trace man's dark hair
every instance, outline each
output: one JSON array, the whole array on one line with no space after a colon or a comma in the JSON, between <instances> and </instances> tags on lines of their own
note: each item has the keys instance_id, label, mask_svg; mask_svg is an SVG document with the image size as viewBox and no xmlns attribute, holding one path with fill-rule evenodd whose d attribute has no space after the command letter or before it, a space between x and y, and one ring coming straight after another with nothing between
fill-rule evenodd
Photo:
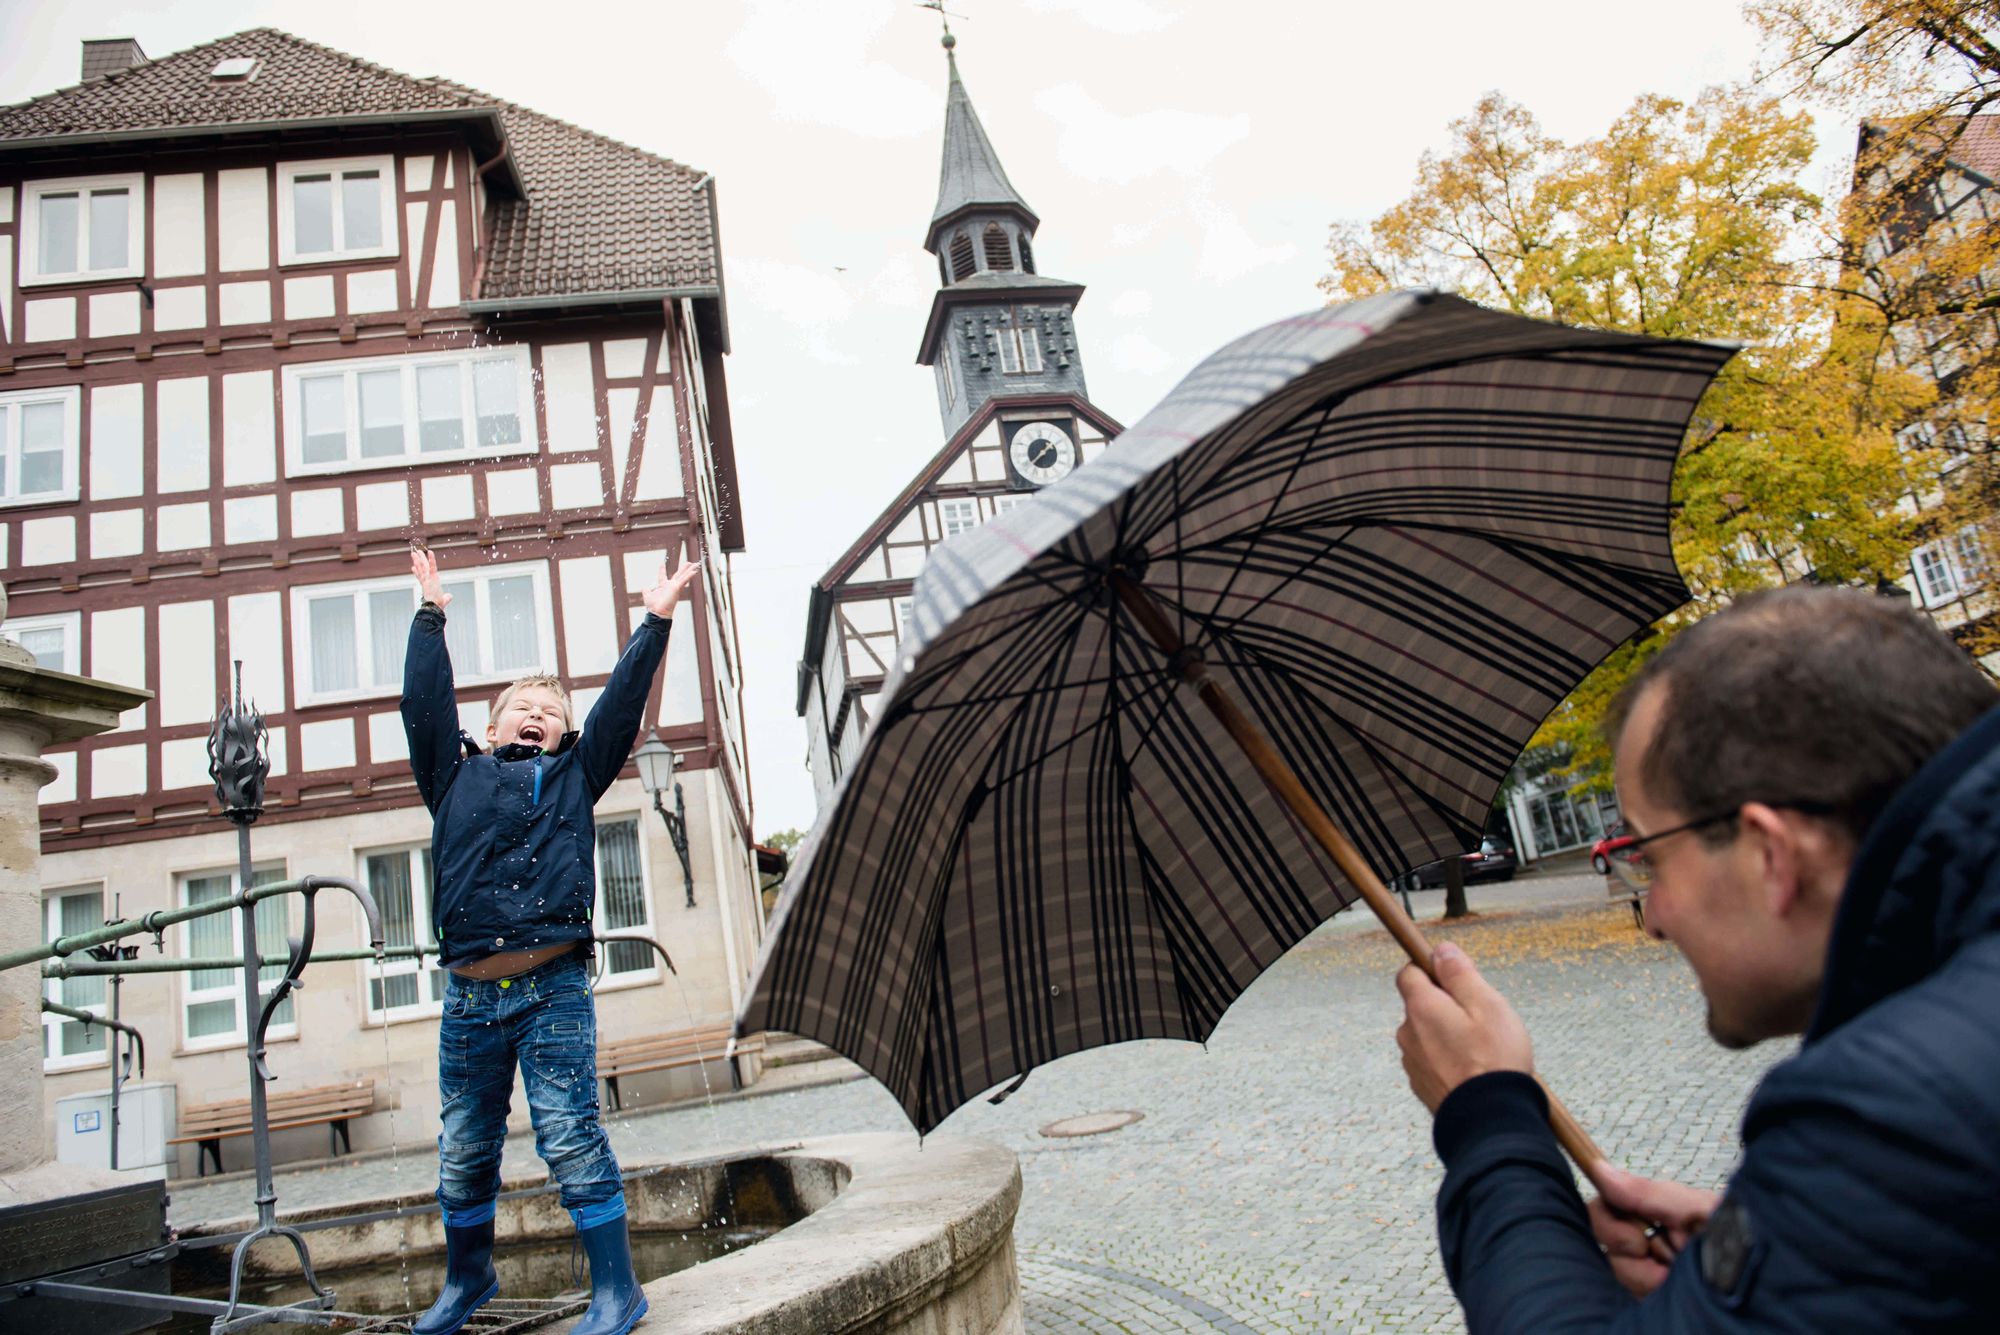
<instances>
[{"instance_id":1,"label":"man's dark hair","mask_svg":"<svg viewBox=\"0 0 2000 1335\"><path fill-rule=\"evenodd\" d=\"M1824 804L1858 842L1900 787L1967 727L2000 703L2000 692L1950 637L1906 602L1859 590L1802 586L1753 593L1678 635L1624 688L1607 713L1604 728L1615 748L1634 703L1651 684L1665 688L1658 724L1640 771L1648 794L1692 819L1729 812L1747 802ZM1731 836L1724 827L1701 832L1711 842Z\"/></svg>"}]
</instances>

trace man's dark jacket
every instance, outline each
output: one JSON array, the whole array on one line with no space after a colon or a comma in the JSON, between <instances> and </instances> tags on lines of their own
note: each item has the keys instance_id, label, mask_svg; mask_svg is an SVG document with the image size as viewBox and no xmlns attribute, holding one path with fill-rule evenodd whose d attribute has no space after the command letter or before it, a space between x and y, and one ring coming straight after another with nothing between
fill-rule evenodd
<instances>
[{"instance_id":1,"label":"man's dark jacket","mask_svg":"<svg viewBox=\"0 0 2000 1335\"><path fill-rule=\"evenodd\" d=\"M442 963L451 967L496 953L591 938L596 881L593 807L622 770L641 725L653 676L665 654L671 622L649 613L631 637L581 733L566 733L550 751L514 743L487 755L459 728L443 611L426 602L413 619L407 651L401 711L418 788L433 816L433 925Z\"/></svg>"},{"instance_id":2,"label":"man's dark jacket","mask_svg":"<svg viewBox=\"0 0 2000 1335\"><path fill-rule=\"evenodd\" d=\"M1497 1072L1465 1083L1440 1106L1434 1138L1448 1171L1438 1204L1444 1262L1472 1332L1861 1331L2000 1331L2000 710L1965 733L1905 785L1864 839L1838 909L1819 1006L1799 1054L1770 1070L1750 1102L1743 1124L1744 1157L1709 1228L1680 1255L1662 1288L1640 1303L1621 1290L1592 1238L1584 1206L1546 1121L1546 1101L1529 1077Z\"/></svg>"}]
</instances>

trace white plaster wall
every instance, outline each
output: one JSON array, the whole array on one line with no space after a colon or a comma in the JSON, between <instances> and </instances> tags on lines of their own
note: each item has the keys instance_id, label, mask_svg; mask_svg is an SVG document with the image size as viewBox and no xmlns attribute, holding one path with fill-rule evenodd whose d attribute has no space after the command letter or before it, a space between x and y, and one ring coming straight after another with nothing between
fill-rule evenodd
<instances>
[{"instance_id":1,"label":"white plaster wall","mask_svg":"<svg viewBox=\"0 0 2000 1335\"><path fill-rule=\"evenodd\" d=\"M89 675L125 686L146 689L148 650L144 608L137 606L96 611L91 614L92 650ZM120 715L119 731L130 731L145 727L149 706L141 705Z\"/></svg>"},{"instance_id":2,"label":"white plaster wall","mask_svg":"<svg viewBox=\"0 0 2000 1335\"><path fill-rule=\"evenodd\" d=\"M642 338L606 340L603 345L603 353L606 377L614 379L637 378L643 374L646 339Z\"/></svg>"},{"instance_id":3,"label":"white plaster wall","mask_svg":"<svg viewBox=\"0 0 2000 1335\"><path fill-rule=\"evenodd\" d=\"M137 333L140 327L140 303L137 291L94 294L90 297L88 309L89 333L91 338L118 337Z\"/></svg>"},{"instance_id":4,"label":"white plaster wall","mask_svg":"<svg viewBox=\"0 0 2000 1335\"><path fill-rule=\"evenodd\" d=\"M245 694L267 715L282 712L288 706L283 664L282 594L274 591L230 597L227 606L227 650L230 661L242 660L242 681Z\"/></svg>"},{"instance_id":5,"label":"white plaster wall","mask_svg":"<svg viewBox=\"0 0 2000 1335\"><path fill-rule=\"evenodd\" d=\"M292 532L295 537L322 536L342 532L344 525L342 492L336 487L309 491L295 491L291 493Z\"/></svg>"},{"instance_id":6,"label":"white plaster wall","mask_svg":"<svg viewBox=\"0 0 2000 1335\"><path fill-rule=\"evenodd\" d=\"M617 660L620 646L614 637L618 619L612 597L611 565L609 556L567 559L558 563L558 575L563 603L563 630L569 676L580 676L609 672Z\"/></svg>"},{"instance_id":7,"label":"white plaster wall","mask_svg":"<svg viewBox=\"0 0 2000 1335\"><path fill-rule=\"evenodd\" d=\"M95 386L90 392L91 440L88 474L90 499L101 500L139 495L143 485L143 384L132 383Z\"/></svg>"},{"instance_id":8,"label":"white plaster wall","mask_svg":"<svg viewBox=\"0 0 2000 1335\"><path fill-rule=\"evenodd\" d=\"M659 720L662 725L700 722L703 718L696 624L692 604L684 599L675 609L669 643ZM637 608L633 619L634 625L644 616L644 608Z\"/></svg>"},{"instance_id":9,"label":"white plaster wall","mask_svg":"<svg viewBox=\"0 0 2000 1335\"><path fill-rule=\"evenodd\" d=\"M598 440L589 344L578 342L542 345L542 381L548 436L548 448L551 453L596 449Z\"/></svg>"},{"instance_id":10,"label":"white plaster wall","mask_svg":"<svg viewBox=\"0 0 2000 1335\"><path fill-rule=\"evenodd\" d=\"M552 466L549 471L552 506L557 510L598 507L604 502L600 466L595 462L577 464L561 464Z\"/></svg>"},{"instance_id":11,"label":"white plaster wall","mask_svg":"<svg viewBox=\"0 0 2000 1335\"><path fill-rule=\"evenodd\" d=\"M390 268L349 274L347 278L347 307L350 314L390 311L397 308L397 284L395 271Z\"/></svg>"},{"instance_id":12,"label":"white plaster wall","mask_svg":"<svg viewBox=\"0 0 2000 1335\"><path fill-rule=\"evenodd\" d=\"M160 655L160 685L158 703L161 724L168 726L209 721L213 717L217 696L215 676L216 629L213 602L203 601L163 604L158 609L158 644Z\"/></svg>"},{"instance_id":13,"label":"white plaster wall","mask_svg":"<svg viewBox=\"0 0 2000 1335\"><path fill-rule=\"evenodd\" d=\"M225 272L267 269L269 264L269 216L268 169L259 167L218 171L218 209L219 269Z\"/></svg>"},{"instance_id":14,"label":"white plaster wall","mask_svg":"<svg viewBox=\"0 0 2000 1335\"><path fill-rule=\"evenodd\" d=\"M90 555L93 560L136 555L143 551L145 512L139 508L114 511L94 511L90 518Z\"/></svg>"},{"instance_id":15,"label":"white plaster wall","mask_svg":"<svg viewBox=\"0 0 2000 1335\"><path fill-rule=\"evenodd\" d=\"M155 290L153 304L153 326L158 331L176 331L202 328L208 324L207 288L201 284L175 287L162 287Z\"/></svg>"},{"instance_id":16,"label":"white plaster wall","mask_svg":"<svg viewBox=\"0 0 2000 1335\"><path fill-rule=\"evenodd\" d=\"M456 217L456 205L449 200L440 206L433 270L427 304L433 308L446 308L458 306L460 299L460 263Z\"/></svg>"},{"instance_id":17,"label":"white plaster wall","mask_svg":"<svg viewBox=\"0 0 2000 1335\"><path fill-rule=\"evenodd\" d=\"M284 282L284 318L288 320L324 318L334 314L333 278L329 275L286 278Z\"/></svg>"},{"instance_id":18,"label":"white plaster wall","mask_svg":"<svg viewBox=\"0 0 2000 1335\"><path fill-rule=\"evenodd\" d=\"M156 277L177 277L203 274L206 268L206 247L204 177L199 173L155 176L152 183L154 228L152 273Z\"/></svg>"},{"instance_id":19,"label":"white plaster wall","mask_svg":"<svg viewBox=\"0 0 2000 1335\"><path fill-rule=\"evenodd\" d=\"M277 534L277 507L275 494L226 499L223 504L225 541L229 544L265 544L275 541Z\"/></svg>"},{"instance_id":20,"label":"white plaster wall","mask_svg":"<svg viewBox=\"0 0 2000 1335\"><path fill-rule=\"evenodd\" d=\"M634 434L638 428L637 415L639 391L633 388L614 388L607 391L608 427L612 460L612 484L617 494L621 497ZM613 344L607 344L607 351Z\"/></svg>"},{"instance_id":21,"label":"white plaster wall","mask_svg":"<svg viewBox=\"0 0 2000 1335\"><path fill-rule=\"evenodd\" d=\"M273 373L267 370L230 373L223 377L223 440L225 485L235 486L266 483L276 480L276 433Z\"/></svg>"},{"instance_id":22,"label":"white plaster wall","mask_svg":"<svg viewBox=\"0 0 2000 1335\"><path fill-rule=\"evenodd\" d=\"M647 414L644 430L644 440L634 493L635 499L648 500L682 496L684 490L674 396L670 386L661 385L655 388Z\"/></svg>"},{"instance_id":23,"label":"white plaster wall","mask_svg":"<svg viewBox=\"0 0 2000 1335\"><path fill-rule=\"evenodd\" d=\"M155 512L155 546L159 552L174 552L208 548L211 542L210 504L205 501L160 506Z\"/></svg>"},{"instance_id":24,"label":"white plaster wall","mask_svg":"<svg viewBox=\"0 0 2000 1335\"><path fill-rule=\"evenodd\" d=\"M219 322L225 325L260 324L269 322L271 318L271 285L269 281L247 281L223 284L218 288Z\"/></svg>"},{"instance_id":25,"label":"white plaster wall","mask_svg":"<svg viewBox=\"0 0 2000 1335\"><path fill-rule=\"evenodd\" d=\"M156 487L162 493L209 489L211 479L209 456L209 384L207 376L164 379L156 382Z\"/></svg>"},{"instance_id":26,"label":"white plaster wall","mask_svg":"<svg viewBox=\"0 0 2000 1335\"><path fill-rule=\"evenodd\" d=\"M421 484L421 503L424 522L428 524L463 521L473 517L473 493L471 476L466 474L424 478Z\"/></svg>"},{"instance_id":27,"label":"white plaster wall","mask_svg":"<svg viewBox=\"0 0 2000 1335\"><path fill-rule=\"evenodd\" d=\"M71 339L76 335L76 300L72 297L31 299L24 304L23 341L30 343Z\"/></svg>"}]
</instances>

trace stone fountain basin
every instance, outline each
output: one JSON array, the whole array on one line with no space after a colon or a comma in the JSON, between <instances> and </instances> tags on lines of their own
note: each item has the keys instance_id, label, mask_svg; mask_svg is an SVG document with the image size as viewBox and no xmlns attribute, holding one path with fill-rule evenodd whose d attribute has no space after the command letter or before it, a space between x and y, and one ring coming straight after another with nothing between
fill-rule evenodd
<instances>
[{"instance_id":1,"label":"stone fountain basin","mask_svg":"<svg viewBox=\"0 0 2000 1335\"><path fill-rule=\"evenodd\" d=\"M1011 1335L1024 1328L1012 1231L1022 1189L1015 1154L992 1143L960 1137L865 1133L748 1149L692 1162L638 1160L625 1164L628 1208L634 1229L686 1230L718 1226L779 1228L764 1241L646 1284L651 1311L646 1328L694 1335L880 1332L884 1335ZM444 1232L436 1213L357 1223L308 1232L315 1267L322 1272L394 1259L407 1231L413 1264L441 1264ZM496 1221L496 1244L567 1238L574 1228L554 1193L500 1200ZM385 1211L430 1200L428 1192L405 1197L349 1202L283 1215L288 1222ZM260 1274L296 1273L291 1250L281 1243L259 1245L246 1268ZM244 1231L253 1220L208 1222L185 1232L191 1236ZM539 1183L532 1178L503 1183L505 1191Z\"/></svg>"}]
</instances>

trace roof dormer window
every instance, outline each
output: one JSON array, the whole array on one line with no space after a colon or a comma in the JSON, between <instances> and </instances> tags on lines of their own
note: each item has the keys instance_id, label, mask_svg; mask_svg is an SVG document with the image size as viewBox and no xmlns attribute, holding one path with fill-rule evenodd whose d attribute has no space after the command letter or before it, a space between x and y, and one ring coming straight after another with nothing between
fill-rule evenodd
<instances>
[{"instance_id":1,"label":"roof dormer window","mask_svg":"<svg viewBox=\"0 0 2000 1335\"><path fill-rule=\"evenodd\" d=\"M219 61L212 69L211 78L218 82L247 82L254 78L258 65L258 60L254 57L230 57Z\"/></svg>"}]
</instances>

